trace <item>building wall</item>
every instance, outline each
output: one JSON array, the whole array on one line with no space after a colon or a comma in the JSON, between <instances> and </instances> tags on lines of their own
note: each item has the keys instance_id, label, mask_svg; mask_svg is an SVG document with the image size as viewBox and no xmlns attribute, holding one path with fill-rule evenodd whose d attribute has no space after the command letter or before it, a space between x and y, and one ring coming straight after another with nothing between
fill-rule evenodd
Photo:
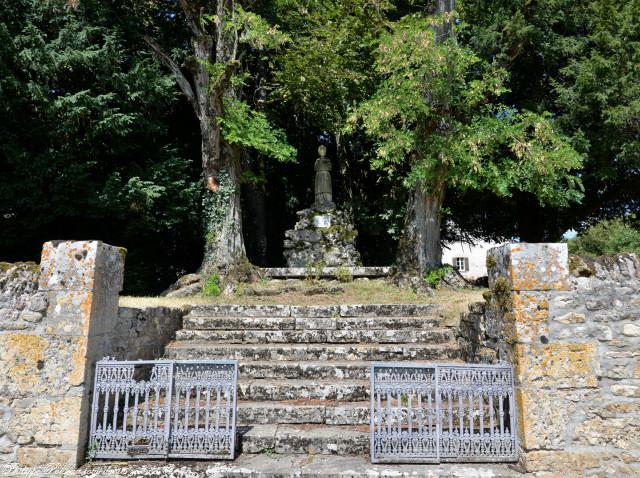
<instances>
[{"instance_id":1,"label":"building wall","mask_svg":"<svg viewBox=\"0 0 640 478\"><path fill-rule=\"evenodd\" d=\"M477 241L474 245L464 242L455 242L446 244L443 248L442 257L443 264L449 264L455 266L455 258L460 257L468 258L469 271L461 271L461 273L467 280L473 280L487 276L486 257L488 250L496 246L496 243Z\"/></svg>"}]
</instances>

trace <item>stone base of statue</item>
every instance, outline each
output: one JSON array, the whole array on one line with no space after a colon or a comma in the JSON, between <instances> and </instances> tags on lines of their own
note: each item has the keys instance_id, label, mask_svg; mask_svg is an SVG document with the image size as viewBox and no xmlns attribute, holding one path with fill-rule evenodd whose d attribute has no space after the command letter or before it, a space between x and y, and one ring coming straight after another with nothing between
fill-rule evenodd
<instances>
[{"instance_id":1,"label":"stone base of statue","mask_svg":"<svg viewBox=\"0 0 640 478\"><path fill-rule=\"evenodd\" d=\"M348 267L361 265L361 258L355 247L355 241L357 233L348 214L343 211L337 210L332 202L315 203L311 208L296 212L299 218L293 229L285 231L284 254L288 267L316 267L320 266L333 267L347 266Z\"/></svg>"}]
</instances>

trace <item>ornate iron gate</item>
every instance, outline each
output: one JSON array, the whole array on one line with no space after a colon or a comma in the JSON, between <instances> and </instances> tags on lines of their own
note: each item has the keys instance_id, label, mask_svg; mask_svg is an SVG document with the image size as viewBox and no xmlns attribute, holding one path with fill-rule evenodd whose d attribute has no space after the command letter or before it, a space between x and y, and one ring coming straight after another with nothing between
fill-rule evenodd
<instances>
[{"instance_id":1,"label":"ornate iron gate","mask_svg":"<svg viewBox=\"0 0 640 478\"><path fill-rule=\"evenodd\" d=\"M231 459L235 457L237 374L237 361L117 361L107 359L97 362L96 367L89 446L89 453L95 458L169 458Z\"/></svg>"},{"instance_id":2,"label":"ornate iron gate","mask_svg":"<svg viewBox=\"0 0 640 478\"><path fill-rule=\"evenodd\" d=\"M377 463L502 462L517 461L513 368L507 365L466 365L432 364L421 365L380 363L373 363L371 371L371 461Z\"/></svg>"}]
</instances>

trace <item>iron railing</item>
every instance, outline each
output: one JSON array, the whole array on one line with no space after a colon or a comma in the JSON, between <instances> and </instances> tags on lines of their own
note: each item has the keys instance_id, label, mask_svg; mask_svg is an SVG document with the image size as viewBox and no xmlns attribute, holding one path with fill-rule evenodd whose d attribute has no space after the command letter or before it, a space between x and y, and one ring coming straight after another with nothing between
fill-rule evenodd
<instances>
[{"instance_id":1,"label":"iron railing","mask_svg":"<svg viewBox=\"0 0 640 478\"><path fill-rule=\"evenodd\" d=\"M96 363L89 446L89 454L94 458L123 459L166 458L231 459L235 457L237 400L237 361L116 361L107 359Z\"/></svg>"},{"instance_id":2,"label":"iron railing","mask_svg":"<svg viewBox=\"0 0 640 478\"><path fill-rule=\"evenodd\" d=\"M417 365L409 364L373 363L371 370L371 461L375 463L501 462L517 461L516 422L513 373L512 367L507 365L471 365L435 364Z\"/></svg>"}]
</instances>

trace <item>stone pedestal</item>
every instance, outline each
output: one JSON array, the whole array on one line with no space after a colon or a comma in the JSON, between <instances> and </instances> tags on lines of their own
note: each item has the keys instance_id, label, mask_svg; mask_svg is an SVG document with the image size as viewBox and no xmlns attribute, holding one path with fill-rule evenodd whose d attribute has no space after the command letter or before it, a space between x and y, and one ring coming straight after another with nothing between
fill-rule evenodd
<instances>
[{"instance_id":1,"label":"stone pedestal","mask_svg":"<svg viewBox=\"0 0 640 478\"><path fill-rule=\"evenodd\" d=\"M314 207L297 212L299 219L292 230L287 230L285 234L284 249L284 255L288 267L306 267L322 265L332 267L361 265L361 258L355 247L355 240L358 234L347 213L330 206Z\"/></svg>"}]
</instances>

